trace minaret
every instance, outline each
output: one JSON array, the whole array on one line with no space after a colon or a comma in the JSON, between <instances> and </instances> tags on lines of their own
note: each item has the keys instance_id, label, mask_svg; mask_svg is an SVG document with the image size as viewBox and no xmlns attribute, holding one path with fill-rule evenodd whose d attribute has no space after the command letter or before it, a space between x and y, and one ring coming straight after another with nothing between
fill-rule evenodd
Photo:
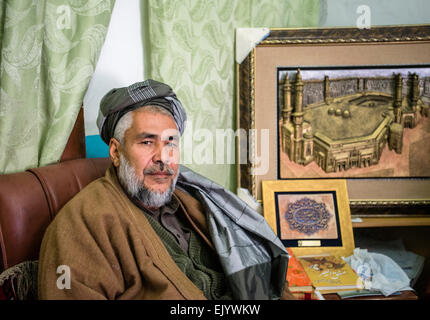
<instances>
[{"instance_id":1,"label":"minaret","mask_svg":"<svg viewBox=\"0 0 430 320\"><path fill-rule=\"evenodd\" d=\"M413 110L415 110L417 106L417 104L419 93L419 78L417 74L415 72L412 76L412 80L411 99L411 106Z\"/></svg>"},{"instance_id":2,"label":"minaret","mask_svg":"<svg viewBox=\"0 0 430 320\"><path fill-rule=\"evenodd\" d=\"M402 85L403 81L400 73L395 76L395 93L393 106L394 120L395 123L401 123L401 117L402 97Z\"/></svg>"},{"instance_id":3,"label":"minaret","mask_svg":"<svg viewBox=\"0 0 430 320\"><path fill-rule=\"evenodd\" d=\"M291 84L288 78L288 73L285 78L283 87L284 101L284 106L282 111L283 125L287 125L290 121L291 114L292 110L291 99Z\"/></svg>"},{"instance_id":4,"label":"minaret","mask_svg":"<svg viewBox=\"0 0 430 320\"><path fill-rule=\"evenodd\" d=\"M302 160L302 150L303 134L303 130L302 126L304 113L303 112L303 83L302 78L300 73L300 69L298 69L296 77L295 88L295 107L294 111L292 115L293 116L294 130L294 148L293 161L299 164Z\"/></svg>"},{"instance_id":5,"label":"minaret","mask_svg":"<svg viewBox=\"0 0 430 320\"><path fill-rule=\"evenodd\" d=\"M329 84L329 77L326 75L324 78L324 100L326 104L328 104L332 101L329 100L331 100Z\"/></svg>"},{"instance_id":6,"label":"minaret","mask_svg":"<svg viewBox=\"0 0 430 320\"><path fill-rule=\"evenodd\" d=\"M303 83L302 78L300 73L300 69L299 68L296 75L295 90L295 112L298 113L302 113L303 111L303 105L302 107L303 99Z\"/></svg>"}]
</instances>

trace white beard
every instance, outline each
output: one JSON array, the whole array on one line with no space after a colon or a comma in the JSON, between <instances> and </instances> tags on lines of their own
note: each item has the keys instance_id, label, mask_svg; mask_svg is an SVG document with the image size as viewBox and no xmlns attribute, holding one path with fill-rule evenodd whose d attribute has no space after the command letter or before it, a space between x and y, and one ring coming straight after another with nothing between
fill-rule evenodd
<instances>
[{"instance_id":1,"label":"white beard","mask_svg":"<svg viewBox=\"0 0 430 320\"><path fill-rule=\"evenodd\" d=\"M120 161L118 173L119 180L122 185L126 190L130 196L138 199L143 202L144 205L151 208L159 208L168 203L171 199L173 192L175 188L178 176L178 171L176 175L172 181L170 186L167 190L163 192L153 191L148 188L144 185L143 181L140 181L138 176L135 170L131 165L127 158L120 153Z\"/></svg>"}]
</instances>

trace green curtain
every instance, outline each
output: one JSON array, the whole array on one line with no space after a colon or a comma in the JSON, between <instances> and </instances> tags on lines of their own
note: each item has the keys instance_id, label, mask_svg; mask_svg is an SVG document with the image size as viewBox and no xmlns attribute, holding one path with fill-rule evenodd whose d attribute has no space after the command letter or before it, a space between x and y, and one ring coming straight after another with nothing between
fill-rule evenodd
<instances>
[{"instance_id":1,"label":"green curtain","mask_svg":"<svg viewBox=\"0 0 430 320\"><path fill-rule=\"evenodd\" d=\"M37 167L59 161L75 122L105 38L115 0L11 0L1 2L0 11L0 173L8 173L22 171L30 167Z\"/></svg>"},{"instance_id":2,"label":"green curtain","mask_svg":"<svg viewBox=\"0 0 430 320\"><path fill-rule=\"evenodd\" d=\"M191 130L206 129L215 137L216 129L235 129L235 84L234 49L235 29L242 27L309 27L318 25L319 11L319 0L201 0L149 0L143 2L142 13L142 23L144 44L146 77L165 82L172 86L183 103L190 120L182 141L182 162L190 168L208 177L234 192L236 188L236 164L227 164L189 163L193 153L201 156L197 159L216 162L216 154L221 151L216 149L216 142L204 138L205 134L192 136ZM232 144L228 147L233 155L235 146ZM225 162L227 162L227 153L225 149Z\"/></svg>"}]
</instances>

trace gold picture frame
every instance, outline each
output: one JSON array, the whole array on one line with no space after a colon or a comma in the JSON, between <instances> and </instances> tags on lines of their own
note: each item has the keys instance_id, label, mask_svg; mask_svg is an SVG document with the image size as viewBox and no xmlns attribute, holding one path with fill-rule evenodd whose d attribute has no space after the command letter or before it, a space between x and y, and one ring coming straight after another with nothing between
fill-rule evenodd
<instances>
[{"instance_id":1,"label":"gold picture frame","mask_svg":"<svg viewBox=\"0 0 430 320\"><path fill-rule=\"evenodd\" d=\"M284 180L262 181L264 217L286 247L291 248L295 255L300 256L308 255L327 254L346 256L353 254L354 246L354 241L346 182L344 179L320 179L316 180Z\"/></svg>"},{"instance_id":2,"label":"gold picture frame","mask_svg":"<svg viewBox=\"0 0 430 320\"><path fill-rule=\"evenodd\" d=\"M416 25L414 26L382 26L369 29L345 28L270 29L270 34L251 51L242 63L236 65L237 78L237 127L249 133L244 142L244 135L238 136L237 158L241 160L238 166L238 187L247 189L258 202L262 200L262 180L279 180L279 135L277 123L277 107L278 89L277 67L351 66L356 67L390 65L394 66L415 65L430 65L430 25ZM371 177L369 178L346 178L350 204L352 214L358 216L406 216L428 214L430 203L430 178ZM268 129L269 143L269 170L263 174L254 174L261 144L262 129Z\"/></svg>"}]
</instances>

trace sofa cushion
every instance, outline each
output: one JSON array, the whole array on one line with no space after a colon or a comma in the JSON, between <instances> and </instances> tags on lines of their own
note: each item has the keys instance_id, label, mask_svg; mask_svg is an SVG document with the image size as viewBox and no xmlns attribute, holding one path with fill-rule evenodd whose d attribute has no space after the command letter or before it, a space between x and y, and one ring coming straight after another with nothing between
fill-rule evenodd
<instances>
[{"instance_id":1,"label":"sofa cushion","mask_svg":"<svg viewBox=\"0 0 430 320\"><path fill-rule=\"evenodd\" d=\"M96 158L94 159L82 159L72 160L34 169L30 169L25 172L12 174L0 175L0 272L20 262L38 259L39 249L46 228L61 208L77 193L88 184L103 175L110 164L110 158Z\"/></svg>"},{"instance_id":2,"label":"sofa cushion","mask_svg":"<svg viewBox=\"0 0 430 320\"><path fill-rule=\"evenodd\" d=\"M40 182L44 191L49 209L51 219L53 219L62 207L75 195L82 189L91 182L103 176L110 163L110 159L106 158L97 158L93 159L80 159L62 162L55 165L46 166L27 170L36 176Z\"/></svg>"},{"instance_id":3,"label":"sofa cushion","mask_svg":"<svg viewBox=\"0 0 430 320\"><path fill-rule=\"evenodd\" d=\"M46 228L51 220L48 206L43 189L36 176L30 172L23 172L14 174L0 175L0 249L1 253L0 266L0 272L13 265L27 260L34 260L38 258L39 247Z\"/></svg>"}]
</instances>

